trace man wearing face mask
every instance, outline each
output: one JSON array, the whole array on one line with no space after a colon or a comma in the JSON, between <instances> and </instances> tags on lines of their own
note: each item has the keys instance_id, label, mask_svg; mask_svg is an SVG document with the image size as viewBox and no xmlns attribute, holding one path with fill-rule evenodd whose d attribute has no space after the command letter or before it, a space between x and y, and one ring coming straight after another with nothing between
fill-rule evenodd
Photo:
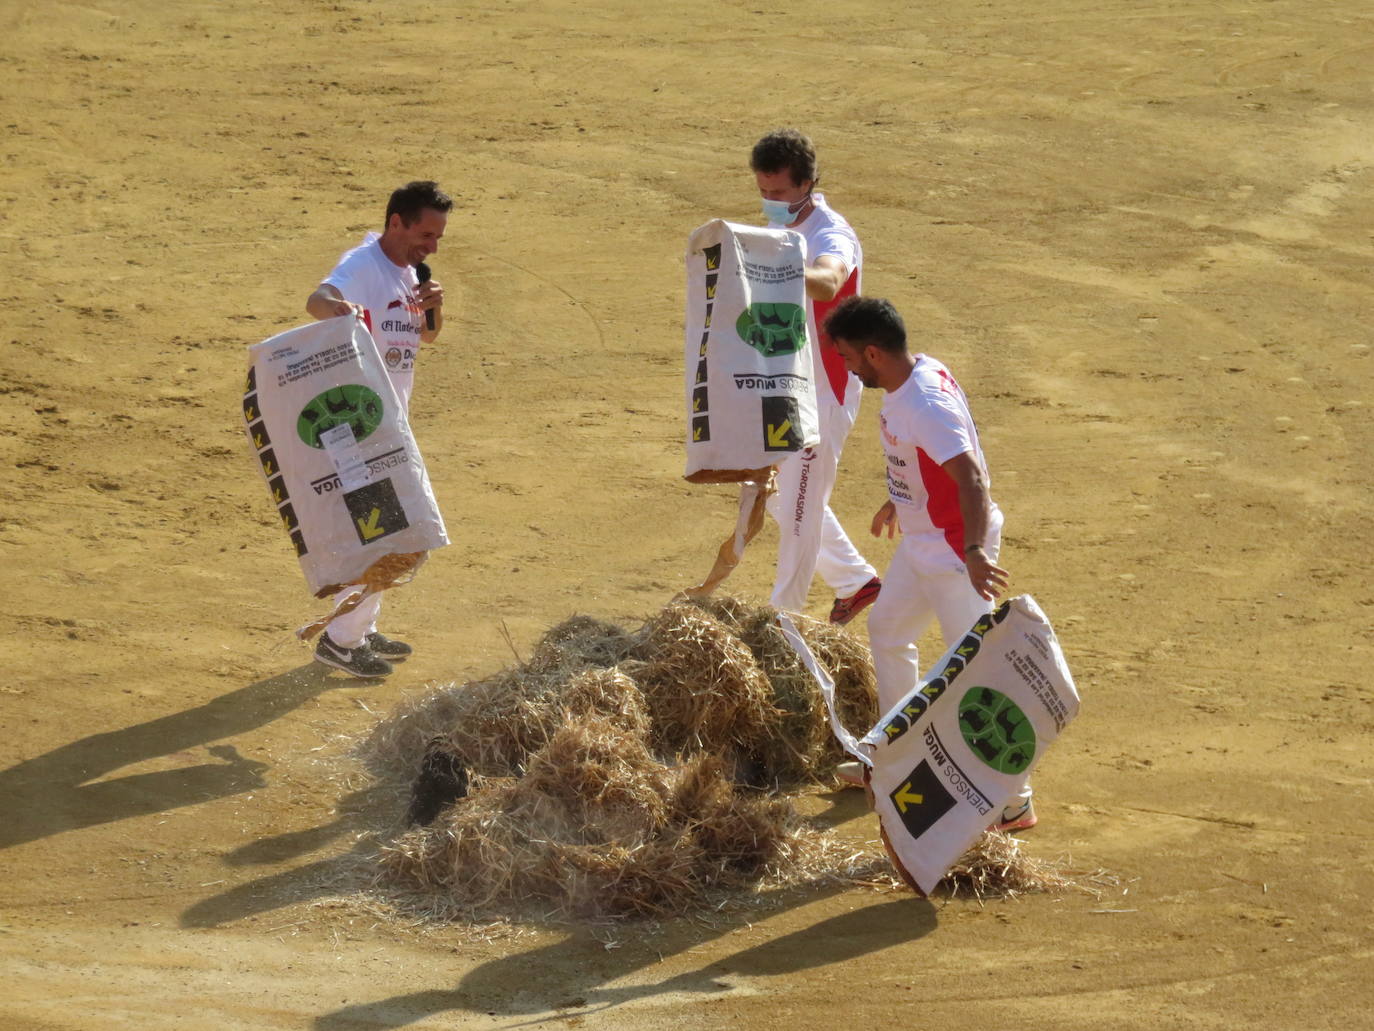
<instances>
[{"instance_id":1,"label":"man wearing face mask","mask_svg":"<svg viewBox=\"0 0 1374 1031\"><path fill-rule=\"evenodd\" d=\"M793 229L806 239L805 289L809 300L808 321L819 350L813 350L820 428L819 445L790 455L778 468L777 491L769 500L768 509L781 528L777 572L771 603L778 609L802 611L814 573L819 573L836 595L829 619L832 623L845 624L877 598L881 584L875 568L858 552L828 505L840 456L858 412L862 386L849 371L823 330L825 316L840 300L860 292L863 248L849 223L816 190L818 175L815 150L809 138L794 128L769 132L752 148L751 163L769 227Z\"/></svg>"}]
</instances>

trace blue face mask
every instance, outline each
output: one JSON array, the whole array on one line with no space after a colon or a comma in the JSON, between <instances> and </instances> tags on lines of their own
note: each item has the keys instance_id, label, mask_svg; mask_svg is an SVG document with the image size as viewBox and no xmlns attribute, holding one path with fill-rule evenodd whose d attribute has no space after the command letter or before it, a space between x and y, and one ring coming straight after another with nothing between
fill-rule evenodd
<instances>
[{"instance_id":1,"label":"blue face mask","mask_svg":"<svg viewBox=\"0 0 1374 1031\"><path fill-rule=\"evenodd\" d=\"M762 212L769 225L785 226L795 220L795 215L791 213L789 203L784 201L761 199Z\"/></svg>"}]
</instances>

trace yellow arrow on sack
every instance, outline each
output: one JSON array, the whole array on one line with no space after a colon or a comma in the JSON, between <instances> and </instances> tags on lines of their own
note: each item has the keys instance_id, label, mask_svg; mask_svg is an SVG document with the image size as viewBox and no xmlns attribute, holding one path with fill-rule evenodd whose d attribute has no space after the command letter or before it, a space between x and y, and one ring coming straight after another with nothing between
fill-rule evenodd
<instances>
[{"instance_id":1,"label":"yellow arrow on sack","mask_svg":"<svg viewBox=\"0 0 1374 1031\"><path fill-rule=\"evenodd\" d=\"M788 443L787 433L793 426L788 418L780 426L767 425L767 438L769 446L777 448L786 447Z\"/></svg>"},{"instance_id":2,"label":"yellow arrow on sack","mask_svg":"<svg viewBox=\"0 0 1374 1031\"><path fill-rule=\"evenodd\" d=\"M250 422L255 421L257 418L256 409L252 406L245 406L245 419Z\"/></svg>"},{"instance_id":3,"label":"yellow arrow on sack","mask_svg":"<svg viewBox=\"0 0 1374 1031\"><path fill-rule=\"evenodd\" d=\"M371 540L385 533L385 528L377 526L380 513L379 508L373 508L366 521L358 518L356 521L364 540Z\"/></svg>"},{"instance_id":4,"label":"yellow arrow on sack","mask_svg":"<svg viewBox=\"0 0 1374 1031\"><path fill-rule=\"evenodd\" d=\"M693 429L693 441L698 443L701 439L701 435L702 431L700 426Z\"/></svg>"},{"instance_id":5,"label":"yellow arrow on sack","mask_svg":"<svg viewBox=\"0 0 1374 1031\"><path fill-rule=\"evenodd\" d=\"M923 795L910 791L912 782L908 781L895 793L891 797L898 807L901 813L905 813L909 805L922 805L924 801Z\"/></svg>"}]
</instances>

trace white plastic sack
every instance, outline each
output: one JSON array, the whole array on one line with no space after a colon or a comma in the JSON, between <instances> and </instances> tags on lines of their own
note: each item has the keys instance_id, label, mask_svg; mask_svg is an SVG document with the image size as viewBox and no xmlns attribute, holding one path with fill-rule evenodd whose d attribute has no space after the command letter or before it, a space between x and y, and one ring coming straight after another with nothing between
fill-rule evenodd
<instances>
[{"instance_id":1,"label":"white plastic sack","mask_svg":"<svg viewBox=\"0 0 1374 1031\"><path fill-rule=\"evenodd\" d=\"M366 572L385 556L425 552L448 544L445 528L404 411L371 335L359 320L350 315L305 325L250 346L243 412L250 442L312 594L324 596L345 585L363 582Z\"/></svg>"},{"instance_id":2,"label":"white plastic sack","mask_svg":"<svg viewBox=\"0 0 1374 1031\"><path fill-rule=\"evenodd\" d=\"M693 232L688 243L685 360L687 423L687 456L685 478L692 482L761 481L786 455L819 442L817 407L804 283L805 241L797 232L751 227L715 219Z\"/></svg>"},{"instance_id":3,"label":"white plastic sack","mask_svg":"<svg viewBox=\"0 0 1374 1031\"><path fill-rule=\"evenodd\" d=\"M1025 594L1010 600L977 622L964 637L941 658L915 690L888 712L860 743L871 763L870 788L889 853L900 871L920 892L929 893L949 869L1018 794L1047 749L1077 712L1080 698L1050 623L1034 599Z\"/></svg>"}]
</instances>

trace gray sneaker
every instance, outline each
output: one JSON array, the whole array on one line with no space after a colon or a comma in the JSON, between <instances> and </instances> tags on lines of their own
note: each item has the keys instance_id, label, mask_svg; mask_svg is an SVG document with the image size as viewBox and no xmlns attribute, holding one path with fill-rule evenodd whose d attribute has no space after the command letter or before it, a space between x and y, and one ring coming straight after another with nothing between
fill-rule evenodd
<instances>
[{"instance_id":1,"label":"gray sneaker","mask_svg":"<svg viewBox=\"0 0 1374 1031\"><path fill-rule=\"evenodd\" d=\"M405 658L413 653L413 649L409 644L389 638L379 632L374 632L366 636L365 644L374 654L387 659Z\"/></svg>"},{"instance_id":2,"label":"gray sneaker","mask_svg":"<svg viewBox=\"0 0 1374 1031\"><path fill-rule=\"evenodd\" d=\"M390 663L375 654L366 644L352 648L344 648L333 642L327 633L322 633L314 652L314 660L340 670L352 676L364 679L385 677L394 671Z\"/></svg>"}]
</instances>

